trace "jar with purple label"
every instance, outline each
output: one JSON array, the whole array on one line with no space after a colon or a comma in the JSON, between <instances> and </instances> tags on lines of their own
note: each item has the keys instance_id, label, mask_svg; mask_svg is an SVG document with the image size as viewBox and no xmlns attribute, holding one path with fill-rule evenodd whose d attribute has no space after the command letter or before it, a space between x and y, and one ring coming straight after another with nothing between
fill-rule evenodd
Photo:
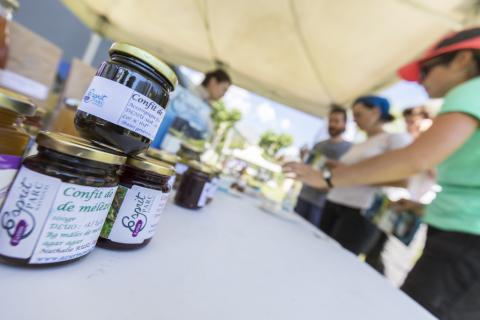
<instances>
[{"instance_id":1,"label":"jar with purple label","mask_svg":"<svg viewBox=\"0 0 480 320\"><path fill-rule=\"evenodd\" d=\"M21 164L21 161L29 142L30 137L21 126L21 122L24 116L30 116L34 114L36 109L32 102L25 97L4 89L0 89L0 209L2 205L11 184Z\"/></svg>"},{"instance_id":2,"label":"jar with purple label","mask_svg":"<svg viewBox=\"0 0 480 320\"><path fill-rule=\"evenodd\" d=\"M134 155L146 150L154 138L165 115L166 109L170 94L175 88L177 81L176 75L170 67L152 54L139 48L123 43L114 43L109 51L110 59L102 63L85 94L79 106L75 116L75 125L80 135L85 138L112 146L121 150L126 154Z\"/></svg>"},{"instance_id":3,"label":"jar with purple label","mask_svg":"<svg viewBox=\"0 0 480 320\"><path fill-rule=\"evenodd\" d=\"M182 176L175 198L175 204L182 207L190 209L199 209L204 207L207 203L208 198L211 193L212 184L211 183L211 177L213 172L211 168L198 162L192 161L188 163L188 169Z\"/></svg>"},{"instance_id":4,"label":"jar with purple label","mask_svg":"<svg viewBox=\"0 0 480 320\"><path fill-rule=\"evenodd\" d=\"M25 158L0 212L0 260L11 263L32 266L61 264L74 261L90 253L94 248L116 192L118 183L118 171L126 159L114 150L100 148L83 139L59 133L41 132L37 135L38 154Z\"/></svg>"},{"instance_id":5,"label":"jar with purple label","mask_svg":"<svg viewBox=\"0 0 480 320\"><path fill-rule=\"evenodd\" d=\"M168 200L171 189L169 182L170 177L174 175L174 168L168 164L145 156L139 156L128 159L126 164L125 169L120 178L120 184L113 203L104 225L97 245L101 247L112 249L134 249L146 246L151 240L154 235L162 214L164 208Z\"/></svg>"}]
</instances>

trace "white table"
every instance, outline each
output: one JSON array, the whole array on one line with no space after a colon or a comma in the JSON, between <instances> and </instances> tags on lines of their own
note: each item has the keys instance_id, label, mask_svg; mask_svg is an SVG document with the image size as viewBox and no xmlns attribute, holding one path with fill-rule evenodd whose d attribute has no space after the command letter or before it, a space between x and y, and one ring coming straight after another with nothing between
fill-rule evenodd
<instances>
[{"instance_id":1,"label":"white table","mask_svg":"<svg viewBox=\"0 0 480 320\"><path fill-rule=\"evenodd\" d=\"M65 266L35 270L0 265L0 319L5 320L184 320L266 320L323 319L327 320L346 319L377 320L434 319L431 315L355 257L315 230L306 222L292 214L281 217L263 212L255 206L255 201L249 198L237 199L220 192L211 206L200 211L185 210L171 204L167 207L156 236L149 246L137 251L123 252L98 249L81 261Z\"/></svg>"}]
</instances>

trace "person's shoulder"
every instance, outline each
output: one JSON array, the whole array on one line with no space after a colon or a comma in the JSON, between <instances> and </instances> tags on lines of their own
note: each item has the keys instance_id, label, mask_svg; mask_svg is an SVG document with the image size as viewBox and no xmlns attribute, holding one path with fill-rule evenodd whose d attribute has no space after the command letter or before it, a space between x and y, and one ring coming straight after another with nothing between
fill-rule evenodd
<instances>
[{"instance_id":1,"label":"person's shoulder","mask_svg":"<svg viewBox=\"0 0 480 320\"><path fill-rule=\"evenodd\" d=\"M473 115L476 118L480 119L480 76L471 80L465 82L459 85L447 93L441 108L440 113L461 112Z\"/></svg>"}]
</instances>

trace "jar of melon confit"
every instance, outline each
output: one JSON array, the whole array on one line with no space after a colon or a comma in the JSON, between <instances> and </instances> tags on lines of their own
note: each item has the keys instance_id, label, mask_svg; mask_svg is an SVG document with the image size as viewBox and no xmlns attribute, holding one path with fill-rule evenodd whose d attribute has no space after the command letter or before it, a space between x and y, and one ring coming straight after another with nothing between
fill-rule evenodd
<instances>
[{"instance_id":1,"label":"jar of melon confit","mask_svg":"<svg viewBox=\"0 0 480 320\"><path fill-rule=\"evenodd\" d=\"M198 209L204 207L211 192L211 178L213 173L212 169L195 161L188 162L188 170L183 175L177 190L175 200L175 204L188 209Z\"/></svg>"},{"instance_id":2,"label":"jar of melon confit","mask_svg":"<svg viewBox=\"0 0 480 320\"><path fill-rule=\"evenodd\" d=\"M175 73L170 67L152 54L139 48L123 43L114 43L109 51L110 59L102 63L85 94L79 106L75 116L75 125L80 135L85 138L112 146L121 150L126 154L134 155L146 150L154 138L165 115L170 93L174 90L177 80Z\"/></svg>"},{"instance_id":3,"label":"jar of melon confit","mask_svg":"<svg viewBox=\"0 0 480 320\"><path fill-rule=\"evenodd\" d=\"M15 264L35 265L58 264L76 260L86 255L93 250L116 192L119 179L118 174L120 167L127 159L113 150L100 148L83 139L59 133L41 132L37 135L38 154L25 159L8 194L0 214L0 260Z\"/></svg>"},{"instance_id":4,"label":"jar of melon confit","mask_svg":"<svg viewBox=\"0 0 480 320\"><path fill-rule=\"evenodd\" d=\"M128 159L123 172L120 178L120 184L111 208L104 225L97 245L101 247L113 249L134 249L142 247L148 244L154 235L164 208L168 200L171 189L169 182L170 177L174 175L174 168L167 163L143 156L136 156Z\"/></svg>"},{"instance_id":5,"label":"jar of melon confit","mask_svg":"<svg viewBox=\"0 0 480 320\"><path fill-rule=\"evenodd\" d=\"M33 115L37 109L33 103L27 98L5 89L0 89L0 209L7 194L9 188L21 164L21 160L27 148L30 138L27 132L22 128L21 124L25 117Z\"/></svg>"}]
</instances>

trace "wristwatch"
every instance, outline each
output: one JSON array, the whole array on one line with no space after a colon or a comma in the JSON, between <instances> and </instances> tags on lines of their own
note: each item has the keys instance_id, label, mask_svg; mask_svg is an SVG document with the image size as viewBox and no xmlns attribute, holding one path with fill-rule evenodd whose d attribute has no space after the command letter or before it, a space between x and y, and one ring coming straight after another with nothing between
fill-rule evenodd
<instances>
[{"instance_id":1,"label":"wristwatch","mask_svg":"<svg viewBox=\"0 0 480 320\"><path fill-rule=\"evenodd\" d=\"M327 167L326 166L322 169L323 177L326 183L329 188L333 188L334 187L332 183L332 174L331 170Z\"/></svg>"}]
</instances>

